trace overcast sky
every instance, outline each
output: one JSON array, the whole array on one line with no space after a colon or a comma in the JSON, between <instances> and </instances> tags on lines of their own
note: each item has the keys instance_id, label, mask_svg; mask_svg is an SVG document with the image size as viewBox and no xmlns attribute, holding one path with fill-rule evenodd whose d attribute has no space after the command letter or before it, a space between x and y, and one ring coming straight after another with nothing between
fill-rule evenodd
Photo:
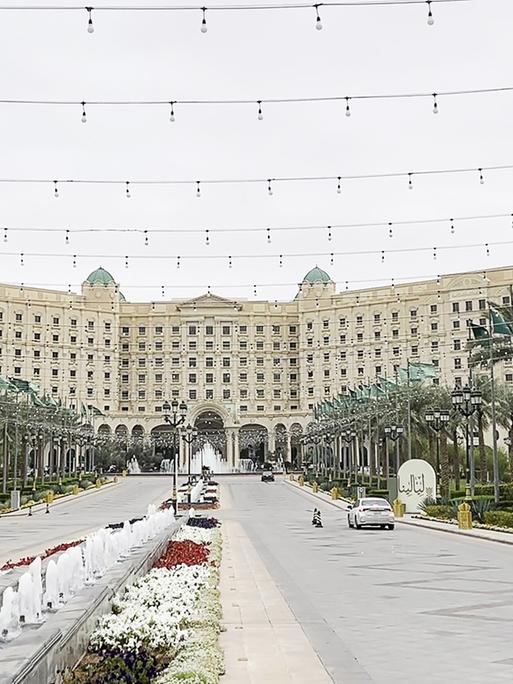
<instances>
[{"instance_id":1,"label":"overcast sky","mask_svg":"<svg viewBox=\"0 0 513 684\"><path fill-rule=\"evenodd\" d=\"M331 274L340 289L370 285L391 278L410 278L511 264L511 246L454 250L406 254L349 256L315 257L313 253L456 245L513 240L511 219L458 223L452 236L448 224L396 228L391 239L386 228L339 229L328 242L327 230L273 233L270 245L263 233L214 234L215 228L300 226L444 217L513 212L513 171L490 172L481 186L478 173L414 178L414 191L408 191L407 179L348 181L339 195L333 182L277 184L271 197L265 185L204 186L199 200L192 186L133 186L129 200L120 186L64 186L55 200L50 185L0 185L1 225L16 228L149 228L149 246L142 235L85 234L66 241L64 233L9 233L0 251L26 254L22 268L19 257L3 256L1 281L74 288L99 264L111 271L129 300L153 300L165 298L197 296L208 288L226 297L252 297L255 282L258 298L289 299L306 272L317 263ZM208 13L208 34L200 33L201 13L94 12L95 33L88 35L86 12L0 12L1 99L248 99L453 90L513 85L512 4L509 0L476 0L451 4L434 4L435 26L426 25L426 6L322 8L323 31L316 31L314 10ZM440 98L436 117L430 100L354 101L351 118L344 117L344 103L266 105L263 122L257 119L256 106L176 106L176 122L170 123L168 107L88 108L86 125L78 107L0 106L0 178L201 179L362 174L440 168L475 167L513 163L513 93ZM174 260L123 260L125 255L233 255L231 270L226 260L184 259L179 271ZM210 247L201 234L151 235L151 228L210 228ZM283 253L283 259L240 259L236 255ZM35 258L29 252L68 254L67 258ZM99 255L92 258L78 257L75 269L72 254Z\"/></svg>"}]
</instances>

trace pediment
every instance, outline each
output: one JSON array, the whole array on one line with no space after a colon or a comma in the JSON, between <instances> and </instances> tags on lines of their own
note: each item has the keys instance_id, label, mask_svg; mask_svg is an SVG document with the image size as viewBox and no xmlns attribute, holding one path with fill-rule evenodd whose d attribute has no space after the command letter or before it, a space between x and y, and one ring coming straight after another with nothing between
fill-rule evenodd
<instances>
[{"instance_id":1,"label":"pediment","mask_svg":"<svg viewBox=\"0 0 513 684\"><path fill-rule=\"evenodd\" d=\"M183 302L176 308L179 310L216 309L222 309L241 310L241 305L234 300L229 299L210 293L206 293L195 298Z\"/></svg>"}]
</instances>

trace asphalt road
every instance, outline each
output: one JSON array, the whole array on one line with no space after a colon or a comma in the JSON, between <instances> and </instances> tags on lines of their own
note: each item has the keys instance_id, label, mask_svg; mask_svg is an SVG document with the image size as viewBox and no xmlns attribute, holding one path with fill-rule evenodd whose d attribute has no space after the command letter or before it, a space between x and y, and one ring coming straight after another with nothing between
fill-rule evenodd
<instances>
[{"instance_id":1,"label":"asphalt road","mask_svg":"<svg viewBox=\"0 0 513 684\"><path fill-rule=\"evenodd\" d=\"M45 549L63 542L75 540L109 523L120 522L126 519L138 517L146 512L148 504L152 503L156 504L171 496L172 482L171 476L130 476L119 480L118 484L108 486L55 504L48 515L41 508L30 517L26 513L0 517L0 565L10 559L15 560L28 555L39 553Z\"/></svg>"},{"instance_id":2,"label":"asphalt road","mask_svg":"<svg viewBox=\"0 0 513 684\"><path fill-rule=\"evenodd\" d=\"M353 530L347 527L346 513L320 502L324 529L312 528L311 519L314 500L306 494L289 486L285 482L261 483L257 478L222 478L222 485L229 488L233 507L219 511L219 516L240 522L334 681L341 684L430 684L434 682L457 684L492 684L513 681L513 547L473 539L397 524L395 531Z\"/></svg>"}]
</instances>

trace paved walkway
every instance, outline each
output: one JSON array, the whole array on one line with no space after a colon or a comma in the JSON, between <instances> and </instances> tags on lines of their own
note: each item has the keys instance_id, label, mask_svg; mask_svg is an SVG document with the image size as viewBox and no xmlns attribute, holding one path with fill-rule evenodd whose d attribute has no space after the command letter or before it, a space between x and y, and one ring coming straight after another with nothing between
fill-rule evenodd
<instances>
[{"instance_id":1,"label":"paved walkway","mask_svg":"<svg viewBox=\"0 0 513 684\"><path fill-rule=\"evenodd\" d=\"M223 684L284 684L291 683L326 684L333 681L327 673L301 627L258 554L240 523L226 519L223 524L223 560L221 570L221 595L223 607L223 621L227 631L221 635L221 644L225 652L226 674L223 678ZM221 499L224 510L233 507L228 488L221 486Z\"/></svg>"},{"instance_id":2,"label":"paved walkway","mask_svg":"<svg viewBox=\"0 0 513 684\"><path fill-rule=\"evenodd\" d=\"M404 518L395 520L399 524L404 524L453 534L461 536L513 545L513 533L485 529L476 527L470 530L460 530L456 523L447 523L413 517L407 514ZM302 492L308 497L315 498L331 505L344 511L347 511L347 503L342 500L333 500L326 492L313 493L310 487L305 486L301 488L296 481L285 480L286 484Z\"/></svg>"}]
</instances>

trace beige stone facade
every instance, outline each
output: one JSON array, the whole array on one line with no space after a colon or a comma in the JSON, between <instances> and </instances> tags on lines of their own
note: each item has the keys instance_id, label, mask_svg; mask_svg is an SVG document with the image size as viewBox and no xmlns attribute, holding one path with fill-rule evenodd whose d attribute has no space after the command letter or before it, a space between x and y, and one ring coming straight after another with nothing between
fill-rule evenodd
<instances>
[{"instance_id":1,"label":"beige stone facade","mask_svg":"<svg viewBox=\"0 0 513 684\"><path fill-rule=\"evenodd\" d=\"M274 451L276 426L284 426L290 442L291 427L304 428L316 403L378 376L393 377L394 369L415 361L434 363L440 367L439 383L465 382L467 374L467 319L486 324L487 301L510 305L513 268L446 275L434 280L337 293L334 282L318 267L306 275L294 300L286 302L228 299L209 293L194 299L147 303L126 302L115 280L100 268L85 281L80 294L0 284L1 376L29 379L47 393L75 405L93 405L105 415L97 420L114 430L118 425L141 426L146 434L162 422L162 404L175 398L185 401L189 408L188 420L194 421L206 409L220 416L231 435L233 459L238 458L238 429L244 425L261 425L270 432L269 450ZM512 382L513 371L507 364L498 373L500 380Z\"/></svg>"}]
</instances>

